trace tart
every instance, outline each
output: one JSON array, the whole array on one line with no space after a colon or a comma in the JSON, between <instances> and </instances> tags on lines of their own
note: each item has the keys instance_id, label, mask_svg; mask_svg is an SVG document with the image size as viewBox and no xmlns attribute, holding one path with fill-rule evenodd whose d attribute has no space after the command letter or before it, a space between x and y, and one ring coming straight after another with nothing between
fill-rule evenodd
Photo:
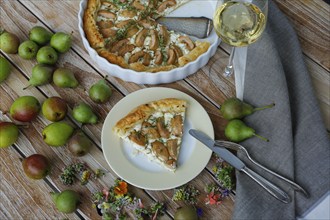
<instances>
[{"instance_id":1,"label":"tart","mask_svg":"<svg viewBox=\"0 0 330 220\"><path fill-rule=\"evenodd\" d=\"M156 19L169 13L187 2L189 0L92 0L88 0L87 6L84 12L83 19L83 28L87 39L91 47L95 49L99 55L107 59L110 63L118 65L124 68L140 72L153 72L166 71L183 66L195 60L201 55L207 51L210 46L210 42L195 41L185 34L179 33L169 30L164 26L158 23Z\"/></svg>"}]
</instances>

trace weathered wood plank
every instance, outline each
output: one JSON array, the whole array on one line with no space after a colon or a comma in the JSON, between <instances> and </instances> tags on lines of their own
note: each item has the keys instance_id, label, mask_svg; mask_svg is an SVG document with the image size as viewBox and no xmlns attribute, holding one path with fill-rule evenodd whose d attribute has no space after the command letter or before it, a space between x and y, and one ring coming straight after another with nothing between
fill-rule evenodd
<instances>
[{"instance_id":1,"label":"weathered wood plank","mask_svg":"<svg viewBox=\"0 0 330 220\"><path fill-rule=\"evenodd\" d=\"M0 178L1 200L0 211L5 217L1 219L50 219L58 218L80 219L75 213L71 214L64 214L57 211L49 193L53 191L43 180L34 180L30 179L25 175L20 161L21 157L12 146L7 149L0 151L0 163L1 169Z\"/></svg>"},{"instance_id":2,"label":"weathered wood plank","mask_svg":"<svg viewBox=\"0 0 330 220\"><path fill-rule=\"evenodd\" d=\"M283 0L275 0L275 2L279 7L287 16L292 23L294 28L296 31L300 40L302 48L305 54L328 71L330 71L330 57L329 59L330 49L330 5L323 1L319 0L315 1L297 0L293 1Z\"/></svg>"},{"instance_id":3,"label":"weathered wood plank","mask_svg":"<svg viewBox=\"0 0 330 220\"><path fill-rule=\"evenodd\" d=\"M78 89L78 93L76 89L75 91L76 93L71 94L73 90L65 90L51 87L51 85L46 85L48 86L44 86L40 87L44 94L51 95L55 94L59 94L63 97L70 99L70 97L73 97L72 102L70 101L68 102L71 107L77 102L74 101L80 100L86 98L82 94L83 91L79 90ZM29 69L33 68L31 62L22 60L20 59L16 56L11 56L11 58L20 68L24 75L28 77L30 76ZM15 86L13 85L8 86L11 87L18 89L23 87L26 85L26 81L24 77L24 76L18 76L21 77L21 83ZM72 54L73 58L70 57L66 59L72 60L72 63L78 63L74 61L77 59L74 54L73 56ZM91 80L87 77L81 76L82 81L90 82ZM64 157L65 159L65 153L61 153L57 152L58 157ZM31 91L36 91L35 87L28 90ZM67 160L62 158L62 160L66 160L63 163L68 164ZM15 83L19 82L20 80L14 79ZM71 65L71 63L66 63L62 65ZM30 26L25 24L24 27L29 28L29 27ZM99 131L96 131L95 134L100 134ZM178 86L174 84L174 87L178 88ZM215 107L211 105L210 109ZM5 92L9 93L13 92L7 91ZM59 63L63 62L60 59ZM102 118L106 117L103 114ZM58 185L55 180L55 185ZM78 78L81 71L79 71ZM43 100L45 98L39 97ZM67 56L71 56L70 54L68 55L64 55ZM188 86L184 84L186 88ZM38 127L41 129L42 127L43 126ZM98 139L100 138L96 138L94 139ZM76 95L79 94L79 96ZM13 81L8 81L11 82ZM43 122L46 123L48 122ZM93 127L95 126L90 126Z\"/></svg>"}]
</instances>

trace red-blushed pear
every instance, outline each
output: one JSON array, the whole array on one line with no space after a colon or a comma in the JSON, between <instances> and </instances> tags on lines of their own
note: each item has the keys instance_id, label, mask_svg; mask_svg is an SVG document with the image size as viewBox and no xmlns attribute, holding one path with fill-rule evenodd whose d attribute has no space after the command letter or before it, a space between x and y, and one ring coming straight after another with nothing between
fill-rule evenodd
<instances>
[{"instance_id":1,"label":"red-blushed pear","mask_svg":"<svg viewBox=\"0 0 330 220\"><path fill-rule=\"evenodd\" d=\"M49 162L47 158L44 156L40 154L33 154L23 160L22 163L23 168L24 172L29 178L34 179L36 180L45 178L49 173L51 167Z\"/></svg>"},{"instance_id":2,"label":"red-blushed pear","mask_svg":"<svg viewBox=\"0 0 330 220\"><path fill-rule=\"evenodd\" d=\"M50 97L45 100L42 105L42 113L44 116L46 118L51 121L56 122L61 120L65 118L66 114L67 114L68 108L66 103L62 98L54 96L55 97Z\"/></svg>"},{"instance_id":3,"label":"red-blushed pear","mask_svg":"<svg viewBox=\"0 0 330 220\"><path fill-rule=\"evenodd\" d=\"M40 109L41 106L39 102L35 97L31 96L21 96L14 101L10 108L10 114L11 118L17 121L24 122L29 122L33 120L38 116Z\"/></svg>"},{"instance_id":4,"label":"red-blushed pear","mask_svg":"<svg viewBox=\"0 0 330 220\"><path fill-rule=\"evenodd\" d=\"M79 130L71 137L68 143L68 148L71 153L75 156L79 156L78 157L86 155L89 151L92 146L92 143L90 139L80 130Z\"/></svg>"}]
</instances>

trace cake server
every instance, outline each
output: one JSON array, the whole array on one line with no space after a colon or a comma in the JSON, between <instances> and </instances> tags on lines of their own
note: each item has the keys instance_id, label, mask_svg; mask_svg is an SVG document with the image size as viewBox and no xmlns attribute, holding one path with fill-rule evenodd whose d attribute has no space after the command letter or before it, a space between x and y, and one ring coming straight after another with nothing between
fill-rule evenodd
<instances>
[{"instance_id":1,"label":"cake server","mask_svg":"<svg viewBox=\"0 0 330 220\"><path fill-rule=\"evenodd\" d=\"M170 30L173 30L179 32L202 39L208 37L211 32L213 28L213 23L211 19L204 17L162 17L157 19L158 20L156 21L165 26Z\"/></svg>"}]
</instances>

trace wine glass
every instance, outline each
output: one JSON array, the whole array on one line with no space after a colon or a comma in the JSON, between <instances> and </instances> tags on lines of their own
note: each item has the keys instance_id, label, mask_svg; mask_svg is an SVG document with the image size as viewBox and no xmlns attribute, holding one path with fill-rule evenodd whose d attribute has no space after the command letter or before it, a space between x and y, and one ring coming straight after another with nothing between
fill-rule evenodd
<instances>
[{"instance_id":1,"label":"wine glass","mask_svg":"<svg viewBox=\"0 0 330 220\"><path fill-rule=\"evenodd\" d=\"M235 47L243 47L253 43L260 37L265 28L267 19L268 9L268 0L221 0L218 2L218 6L213 18L214 28L217 34L222 40L224 42L232 46L232 51L230 55L228 63L224 71L224 75L227 77L231 75L233 71L233 60L235 52Z\"/></svg>"}]
</instances>

